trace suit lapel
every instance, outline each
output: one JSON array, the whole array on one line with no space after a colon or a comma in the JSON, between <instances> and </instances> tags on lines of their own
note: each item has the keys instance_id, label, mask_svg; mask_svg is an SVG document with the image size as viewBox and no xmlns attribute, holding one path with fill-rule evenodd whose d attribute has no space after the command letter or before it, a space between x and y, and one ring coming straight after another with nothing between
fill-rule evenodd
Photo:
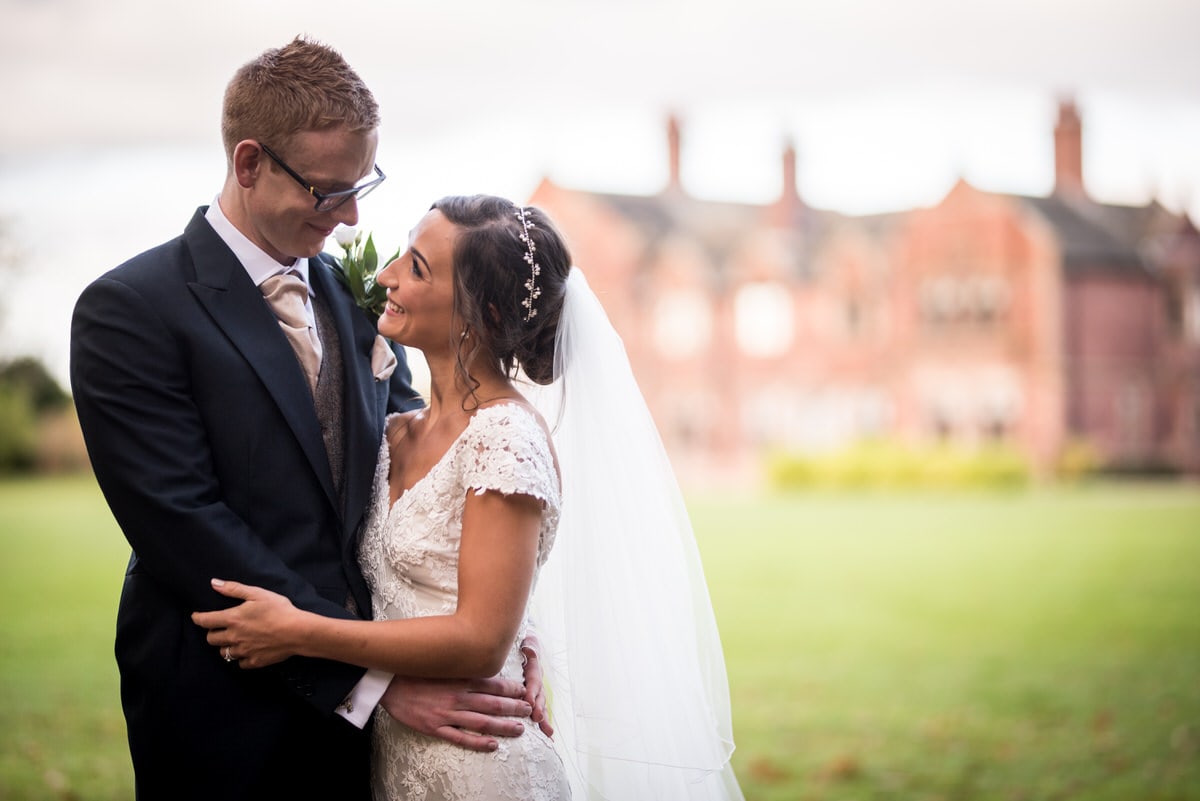
<instances>
[{"instance_id":1,"label":"suit lapel","mask_svg":"<svg viewBox=\"0 0 1200 801\"><path fill-rule=\"evenodd\" d=\"M197 280L188 287L217 325L241 353L261 380L295 435L334 508L339 506L311 394L301 369L275 317L240 263L204 218L202 209L195 216L185 231L184 238L192 254Z\"/></svg>"}]
</instances>

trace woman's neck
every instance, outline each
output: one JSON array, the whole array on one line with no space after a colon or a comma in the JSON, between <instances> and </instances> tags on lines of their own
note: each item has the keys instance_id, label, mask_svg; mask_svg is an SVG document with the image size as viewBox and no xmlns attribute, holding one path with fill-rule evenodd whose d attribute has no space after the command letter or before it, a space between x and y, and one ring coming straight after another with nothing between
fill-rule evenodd
<instances>
[{"instance_id":1,"label":"woman's neck","mask_svg":"<svg viewBox=\"0 0 1200 801\"><path fill-rule=\"evenodd\" d=\"M458 367L456 357L452 354L448 358L436 359L427 359L430 373L430 392L427 408L427 419L433 421L445 414L470 413L481 404L497 398L510 396L514 391L509 378L495 368L482 366L478 357L466 369L479 386L468 384Z\"/></svg>"}]
</instances>

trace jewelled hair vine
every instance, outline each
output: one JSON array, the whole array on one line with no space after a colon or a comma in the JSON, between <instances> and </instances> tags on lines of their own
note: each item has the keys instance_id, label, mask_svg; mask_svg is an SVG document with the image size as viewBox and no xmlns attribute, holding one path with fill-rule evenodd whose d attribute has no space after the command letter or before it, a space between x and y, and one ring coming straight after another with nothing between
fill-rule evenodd
<instances>
[{"instance_id":1,"label":"jewelled hair vine","mask_svg":"<svg viewBox=\"0 0 1200 801\"><path fill-rule=\"evenodd\" d=\"M536 224L529 220L524 207L517 207L515 215L521 223L523 229L520 239L526 243L527 251L524 260L530 265L531 275L524 285L529 294L522 302L527 311L522 321L527 322L537 315L535 304L541 293L541 289L537 282L540 272L540 268L535 259L536 245L530 234L530 229L534 228Z\"/></svg>"}]
</instances>

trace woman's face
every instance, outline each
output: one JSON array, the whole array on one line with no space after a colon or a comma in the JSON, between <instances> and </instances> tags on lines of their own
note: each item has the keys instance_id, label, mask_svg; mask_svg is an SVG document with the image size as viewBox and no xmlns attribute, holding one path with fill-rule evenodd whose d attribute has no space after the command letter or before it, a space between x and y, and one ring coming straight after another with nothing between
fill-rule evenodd
<instances>
[{"instance_id":1,"label":"woman's face","mask_svg":"<svg viewBox=\"0 0 1200 801\"><path fill-rule=\"evenodd\" d=\"M420 349L427 357L456 346L463 324L454 311L454 296L453 251L459 230L437 209L428 212L411 232L408 249L383 269L376 280L387 289L387 303L378 323L378 332L395 342Z\"/></svg>"}]
</instances>

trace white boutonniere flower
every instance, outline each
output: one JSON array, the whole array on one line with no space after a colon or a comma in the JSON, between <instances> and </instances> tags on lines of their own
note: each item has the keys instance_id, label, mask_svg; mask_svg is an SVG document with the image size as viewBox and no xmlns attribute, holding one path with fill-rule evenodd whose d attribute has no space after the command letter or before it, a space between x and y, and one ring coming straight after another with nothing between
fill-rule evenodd
<instances>
[{"instance_id":1,"label":"white boutonniere flower","mask_svg":"<svg viewBox=\"0 0 1200 801\"><path fill-rule=\"evenodd\" d=\"M357 305L366 312L372 323L376 323L383 310L386 300L386 289L377 283L376 277L380 264L372 235L368 234L364 240L362 232L352 227L341 225L334 229L334 238L343 251L342 257L338 260L333 274L349 289ZM383 262L383 266L398 257L400 250Z\"/></svg>"}]
</instances>

